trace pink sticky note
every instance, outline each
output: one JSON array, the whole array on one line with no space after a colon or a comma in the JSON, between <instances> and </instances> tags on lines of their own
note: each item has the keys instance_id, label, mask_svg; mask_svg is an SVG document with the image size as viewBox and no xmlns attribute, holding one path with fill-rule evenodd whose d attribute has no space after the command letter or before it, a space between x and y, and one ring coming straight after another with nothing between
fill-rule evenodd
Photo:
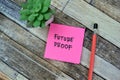
<instances>
[{"instance_id":1,"label":"pink sticky note","mask_svg":"<svg viewBox=\"0 0 120 80\"><path fill-rule=\"evenodd\" d=\"M83 28L78 28L70 26L58 24L53 24L53 22L50 26L49 33L48 32L48 36L45 52L44 57L50 59L62 61L67 62L78 64L80 63L80 60L82 52L83 42L85 29Z\"/></svg>"}]
</instances>

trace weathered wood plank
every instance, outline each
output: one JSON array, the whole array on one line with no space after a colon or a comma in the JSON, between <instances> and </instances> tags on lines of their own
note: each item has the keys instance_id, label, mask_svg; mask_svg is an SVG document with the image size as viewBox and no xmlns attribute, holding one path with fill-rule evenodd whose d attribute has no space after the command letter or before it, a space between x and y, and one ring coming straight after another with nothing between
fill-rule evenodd
<instances>
[{"instance_id":1,"label":"weathered wood plank","mask_svg":"<svg viewBox=\"0 0 120 80\"><path fill-rule=\"evenodd\" d=\"M92 0L91 4L95 7L99 9L108 15L111 16L111 17L119 22L120 22L120 0ZM85 0L89 3L91 1L87 0L89 1Z\"/></svg>"},{"instance_id":2,"label":"weathered wood plank","mask_svg":"<svg viewBox=\"0 0 120 80\"><path fill-rule=\"evenodd\" d=\"M29 50L34 54L38 55L39 57L43 58L43 53L44 53L43 49L45 45L45 43L43 44L39 43L42 42L41 40L35 37L31 34L28 32L27 32L19 26L12 22L11 24L11 21L6 21L6 20L4 21L8 23L8 25L4 25L4 27L2 26L0 26L1 29L0 30L1 30L6 34L16 41L17 42ZM67 78L67 75L63 74L62 72L58 71L53 68L50 67L49 68L50 64L46 64L47 67L48 66L47 68L53 69L51 70L57 74L59 73L60 76L63 76L63 78ZM33 49L33 50L28 46L33 46L31 45L36 45L38 46L34 46ZM37 49L37 47L40 47L41 45L41 48ZM12 28L8 30L7 28ZM33 41L35 42L31 42L31 40ZM0 22L1 25L5 23L3 23L1 24ZM13 32L13 34L10 33ZM15 35L14 34L16 34L16 38ZM7 34L12 34L10 35ZM20 50L23 51L25 50ZM41 64L44 65L45 65L45 64ZM2 20L4 20L3 18ZM6 31L5 29L6 27ZM13 45L12 43L11 45ZM43 62L45 63L45 61ZM21 38L18 38L19 37ZM39 52L40 51L42 52Z\"/></svg>"},{"instance_id":3,"label":"weathered wood plank","mask_svg":"<svg viewBox=\"0 0 120 80\"><path fill-rule=\"evenodd\" d=\"M19 72L26 75L30 80L60 80L61 77L63 80L70 79L68 80L73 80L73 79L63 73L59 71L55 68L52 66L50 66L50 64L39 58L35 55L31 53L23 48L18 46L15 42L11 42L11 43L12 45L11 44L10 46L10 41L12 40L10 40L6 37L3 35L0 35L1 36L2 36L2 39L0 39L0 45L1 43L0 52L0 59L1 59L7 64L11 66L11 67L15 69ZM46 68L51 68L52 71L53 68L53 72L48 69ZM12 47L13 43L15 45L16 45L15 47L13 46ZM45 65L46 65L46 67L42 66ZM20 47L19 48L19 49L16 48ZM41 65L42 63L43 65ZM22 50L19 50L20 49ZM24 53L25 52L27 53Z\"/></svg>"},{"instance_id":4,"label":"weathered wood plank","mask_svg":"<svg viewBox=\"0 0 120 80\"><path fill-rule=\"evenodd\" d=\"M95 56L95 64L94 71L98 74L104 78L108 80L115 80L113 79L118 80L120 80L120 76L118 75L119 73L120 75L120 70L116 68L116 67L105 61L101 58L97 56ZM86 59L88 59L90 55L89 56L90 51L85 48L83 48L82 60L81 63L87 67L89 66L88 63L89 65L89 61ZM113 76L114 74L114 78ZM117 74L116 74L116 73L117 73Z\"/></svg>"},{"instance_id":5,"label":"weathered wood plank","mask_svg":"<svg viewBox=\"0 0 120 80\"><path fill-rule=\"evenodd\" d=\"M32 80L43 80L48 79L49 76L49 80L55 80L56 76L52 74L39 65L37 64L29 58L22 54L22 52L17 49L16 48L11 46L7 43L1 39L0 40L0 45L1 43L0 52L0 59L2 60L13 68L22 73L22 72L28 76L26 77ZM7 58L6 60L4 59Z\"/></svg>"},{"instance_id":6,"label":"weathered wood plank","mask_svg":"<svg viewBox=\"0 0 120 80\"><path fill-rule=\"evenodd\" d=\"M7 76L1 72L0 73L0 80L13 80L9 78L7 77L9 76Z\"/></svg>"},{"instance_id":7,"label":"weathered wood plank","mask_svg":"<svg viewBox=\"0 0 120 80\"><path fill-rule=\"evenodd\" d=\"M2 77L3 79L2 80L29 80L22 75L16 71L10 68L9 66L2 62L0 59L0 70L2 73L5 73L6 77L4 76L4 77ZM1 78L1 77L0 77ZM1 80L1 79L0 80Z\"/></svg>"},{"instance_id":8,"label":"weathered wood plank","mask_svg":"<svg viewBox=\"0 0 120 80\"><path fill-rule=\"evenodd\" d=\"M66 7L65 6L64 13L65 13L69 15L70 16L83 24L88 28L92 30L93 23L98 23L99 27L99 33L97 33L103 37L117 46L120 47L120 35L119 37L120 31L120 23L114 20L108 16L106 15L102 12L90 5L84 1L82 0L70 0L70 1ZM79 6L76 6L77 5Z\"/></svg>"},{"instance_id":9,"label":"weathered wood plank","mask_svg":"<svg viewBox=\"0 0 120 80\"><path fill-rule=\"evenodd\" d=\"M39 56L43 56L44 49L45 47L45 43L41 40L33 35L32 35L28 32L14 23L12 23L8 20L6 20L4 21L4 18L0 18L1 20L0 21L2 21L4 22L0 22L0 25L2 25L0 28L1 32L2 31L9 36L14 40L17 41L17 42L25 47ZM7 25L6 23L7 21ZM12 32L14 33L11 33Z\"/></svg>"},{"instance_id":10,"label":"weathered wood plank","mask_svg":"<svg viewBox=\"0 0 120 80\"><path fill-rule=\"evenodd\" d=\"M68 2L70 0L51 0L51 5L58 8L58 9L63 10Z\"/></svg>"},{"instance_id":11,"label":"weathered wood plank","mask_svg":"<svg viewBox=\"0 0 120 80\"><path fill-rule=\"evenodd\" d=\"M99 35L98 37L97 49L96 54L98 55L105 60L115 66L119 69L120 69L120 57L119 59L120 53L120 48L117 47L112 44L101 37Z\"/></svg>"},{"instance_id":12,"label":"weathered wood plank","mask_svg":"<svg viewBox=\"0 0 120 80\"><path fill-rule=\"evenodd\" d=\"M20 7L22 3L26 1L27 0L10 0L16 3L17 3Z\"/></svg>"}]
</instances>

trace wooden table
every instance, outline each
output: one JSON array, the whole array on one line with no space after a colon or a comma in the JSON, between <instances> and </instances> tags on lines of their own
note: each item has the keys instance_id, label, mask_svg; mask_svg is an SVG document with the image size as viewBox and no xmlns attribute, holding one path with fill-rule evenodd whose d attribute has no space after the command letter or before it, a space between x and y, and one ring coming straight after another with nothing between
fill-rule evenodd
<instances>
[{"instance_id":1,"label":"wooden table","mask_svg":"<svg viewBox=\"0 0 120 80\"><path fill-rule=\"evenodd\" d=\"M89 61L89 57L91 42L92 31L90 26L92 22L91 21L87 23L85 21L87 17L83 18L84 14L78 15L77 11L73 13L77 14L72 16L73 12L74 5L78 0L75 0L75 2L70 2L73 0L52 0L52 6L55 10L56 8L55 18L54 22L69 25L81 27L85 27L86 29L84 42L83 53L82 57L81 64L78 65L67 63L52 60L44 59L43 57L46 44L47 34L49 28L48 27L44 28L27 28L25 22L19 20L19 14L20 6L19 8L20 3L24 1L25 0L0 0L0 79L3 78L2 80L87 80L88 70ZM120 80L120 53L119 40L118 42L116 41L120 39L118 35L111 35L115 38L114 39L108 38L112 36L104 34L104 28L100 27L100 34L98 33L97 47L95 67L94 71L93 80ZM114 29L116 30L116 28L114 28L114 24L118 29L119 31L120 27L119 25L117 26L116 24L120 24L120 19L118 13L120 13L120 10L118 10L119 5L117 5L117 2L114 6L110 4L111 0L108 0L109 4L108 5L106 0L96 1L98 0L93 0L93 2L90 2L90 0L79 0L82 6L87 6L83 8L89 9L90 13L96 11L101 14L97 16L99 17L103 16L103 24L100 22L102 18L98 19L94 18L92 19L98 21L98 23L102 25L105 24L106 26L105 30L106 29L110 27L108 26L111 24L111 28L107 31L105 31L109 34L109 30ZM104 9L106 9L109 11L108 7L110 5L111 9L115 9L117 13L110 12L105 12ZM99 3L105 3L107 7L103 6L101 6L105 8L101 8L100 5L104 5ZM90 20L92 14L88 14L88 20ZM79 9L83 11L84 13L84 11L79 5ZM114 23L109 23L109 20L114 22ZM78 20L77 16L82 18ZM107 24L106 20L108 20L109 25ZM95 6L91 8L91 4ZM113 32L111 32L111 34L116 34ZM116 31L119 35L120 32ZM70 8L70 4L74 4L71 6ZM97 10L100 9L101 11ZM101 12L104 11L105 13ZM107 17L105 16L110 15ZM103 2L106 1L106 3ZM96 9L97 6L98 9ZM8 77L3 77L6 76Z\"/></svg>"}]
</instances>

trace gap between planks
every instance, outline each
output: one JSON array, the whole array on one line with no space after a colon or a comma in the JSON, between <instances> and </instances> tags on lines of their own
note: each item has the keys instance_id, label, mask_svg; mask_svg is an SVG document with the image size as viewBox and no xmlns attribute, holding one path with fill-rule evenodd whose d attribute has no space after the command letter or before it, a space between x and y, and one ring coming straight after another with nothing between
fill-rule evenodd
<instances>
[{"instance_id":1,"label":"gap between planks","mask_svg":"<svg viewBox=\"0 0 120 80\"><path fill-rule=\"evenodd\" d=\"M53 6L58 8L59 10L63 11L69 1L70 0L51 0L51 5L53 5Z\"/></svg>"}]
</instances>

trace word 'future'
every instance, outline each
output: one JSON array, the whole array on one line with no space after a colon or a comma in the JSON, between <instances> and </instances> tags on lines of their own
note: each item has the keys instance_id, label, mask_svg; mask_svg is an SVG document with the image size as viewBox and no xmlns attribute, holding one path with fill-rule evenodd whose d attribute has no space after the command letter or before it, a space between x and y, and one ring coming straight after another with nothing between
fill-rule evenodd
<instances>
[{"instance_id":1,"label":"word 'future'","mask_svg":"<svg viewBox=\"0 0 120 80\"><path fill-rule=\"evenodd\" d=\"M73 42L73 37L69 37L61 36L57 34L54 34L54 38L55 40L59 40L59 42L54 42L54 46L57 47L66 49L70 50L72 47L72 45L63 43L61 43L62 41L69 43L67 42ZM61 42L60 42L60 41L61 41Z\"/></svg>"}]
</instances>

